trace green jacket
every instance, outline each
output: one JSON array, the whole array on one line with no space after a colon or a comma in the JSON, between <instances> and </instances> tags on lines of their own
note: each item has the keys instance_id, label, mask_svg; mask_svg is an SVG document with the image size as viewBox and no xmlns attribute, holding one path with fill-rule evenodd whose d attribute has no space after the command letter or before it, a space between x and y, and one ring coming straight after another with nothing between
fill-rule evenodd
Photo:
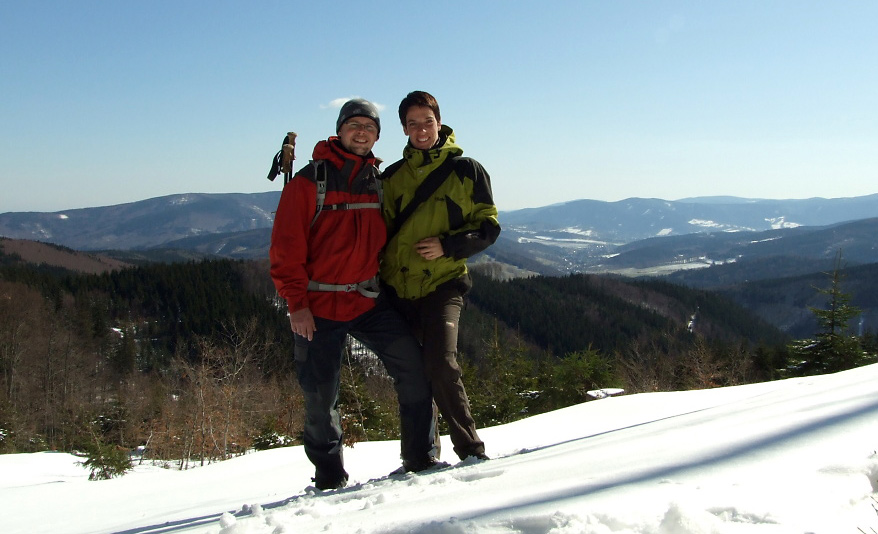
<instances>
[{"instance_id":1,"label":"green jacket","mask_svg":"<svg viewBox=\"0 0 878 534\"><path fill-rule=\"evenodd\" d=\"M431 197L420 205L398 230L395 226L395 218L411 200L422 181L447 158L462 156L463 150L456 144L453 130L444 124L440 130L440 140L436 147L428 150L418 150L408 144L403 152L403 159L387 168L383 175L383 213L390 237L383 255L380 271L381 279L403 299L415 299L424 297L443 285L463 283L462 293L469 287L466 259L492 245L500 234L500 226L497 218L498 212L493 200L489 175L478 162L470 158L458 158L451 173ZM438 235L443 246L444 256L430 261L424 259L415 250L415 244L421 239Z\"/></svg>"}]
</instances>

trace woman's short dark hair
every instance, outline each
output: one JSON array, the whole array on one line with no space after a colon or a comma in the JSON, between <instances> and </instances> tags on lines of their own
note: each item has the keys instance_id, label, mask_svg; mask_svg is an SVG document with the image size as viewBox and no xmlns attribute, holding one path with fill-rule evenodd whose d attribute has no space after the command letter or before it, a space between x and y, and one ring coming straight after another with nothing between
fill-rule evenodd
<instances>
[{"instance_id":1,"label":"woman's short dark hair","mask_svg":"<svg viewBox=\"0 0 878 534\"><path fill-rule=\"evenodd\" d=\"M401 101L399 108L399 115L402 126L406 127L406 116L409 109L414 106L421 106L426 107L432 110L437 121L441 123L440 109L436 98L424 91L412 91Z\"/></svg>"}]
</instances>

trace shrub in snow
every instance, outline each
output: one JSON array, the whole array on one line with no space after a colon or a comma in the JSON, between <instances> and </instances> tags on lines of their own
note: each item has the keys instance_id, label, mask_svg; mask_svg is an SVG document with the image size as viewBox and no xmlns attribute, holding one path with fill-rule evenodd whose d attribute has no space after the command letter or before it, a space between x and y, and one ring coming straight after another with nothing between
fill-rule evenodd
<instances>
[{"instance_id":1,"label":"shrub in snow","mask_svg":"<svg viewBox=\"0 0 878 534\"><path fill-rule=\"evenodd\" d=\"M282 435L274 431L264 431L254 438L253 444L254 450L265 450L282 447L290 446L296 443L295 439L289 436Z\"/></svg>"},{"instance_id":2,"label":"shrub in snow","mask_svg":"<svg viewBox=\"0 0 878 534\"><path fill-rule=\"evenodd\" d=\"M105 480L123 475L130 470L132 466L128 450L112 444L107 444L96 439L93 445L89 447L87 451L87 459L80 464L90 470L89 480Z\"/></svg>"}]
</instances>

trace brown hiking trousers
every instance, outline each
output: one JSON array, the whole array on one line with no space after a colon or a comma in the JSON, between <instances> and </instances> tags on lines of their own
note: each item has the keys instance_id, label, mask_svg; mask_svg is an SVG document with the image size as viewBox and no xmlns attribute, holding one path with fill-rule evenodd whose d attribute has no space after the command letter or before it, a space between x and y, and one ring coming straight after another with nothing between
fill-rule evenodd
<instances>
[{"instance_id":1,"label":"brown hiking trousers","mask_svg":"<svg viewBox=\"0 0 878 534\"><path fill-rule=\"evenodd\" d=\"M463 296L457 287L442 287L422 298L413 300L399 298L389 291L393 303L409 323L415 336L422 344L425 371L431 384L435 406L448 426L454 451L461 460L469 456L484 455L486 447L478 435L465 388L461 378L461 370L457 362L457 346L460 316L463 305ZM437 432L435 441L437 459L439 442Z\"/></svg>"}]
</instances>

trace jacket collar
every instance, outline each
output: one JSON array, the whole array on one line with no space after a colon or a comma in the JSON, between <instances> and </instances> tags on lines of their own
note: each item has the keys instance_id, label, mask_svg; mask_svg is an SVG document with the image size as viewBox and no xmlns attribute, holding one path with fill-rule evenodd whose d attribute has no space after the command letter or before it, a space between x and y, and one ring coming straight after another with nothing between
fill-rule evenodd
<instances>
[{"instance_id":1,"label":"jacket collar","mask_svg":"<svg viewBox=\"0 0 878 534\"><path fill-rule=\"evenodd\" d=\"M454 131L450 126L442 125L439 134L439 139L435 146L429 149L424 150L415 148L408 142L403 152L403 158L412 166L416 168L433 165L438 166L445 158L459 156L463 154L463 150L456 144Z\"/></svg>"},{"instance_id":2,"label":"jacket collar","mask_svg":"<svg viewBox=\"0 0 878 534\"><path fill-rule=\"evenodd\" d=\"M342 145L337 136L332 136L326 140L318 142L315 147L312 154L312 159L317 160L324 160L329 161L336 169L343 169L346 164L353 169L352 175L356 175L364 165L378 166L378 161L371 151L365 156L361 156L348 152Z\"/></svg>"}]
</instances>

